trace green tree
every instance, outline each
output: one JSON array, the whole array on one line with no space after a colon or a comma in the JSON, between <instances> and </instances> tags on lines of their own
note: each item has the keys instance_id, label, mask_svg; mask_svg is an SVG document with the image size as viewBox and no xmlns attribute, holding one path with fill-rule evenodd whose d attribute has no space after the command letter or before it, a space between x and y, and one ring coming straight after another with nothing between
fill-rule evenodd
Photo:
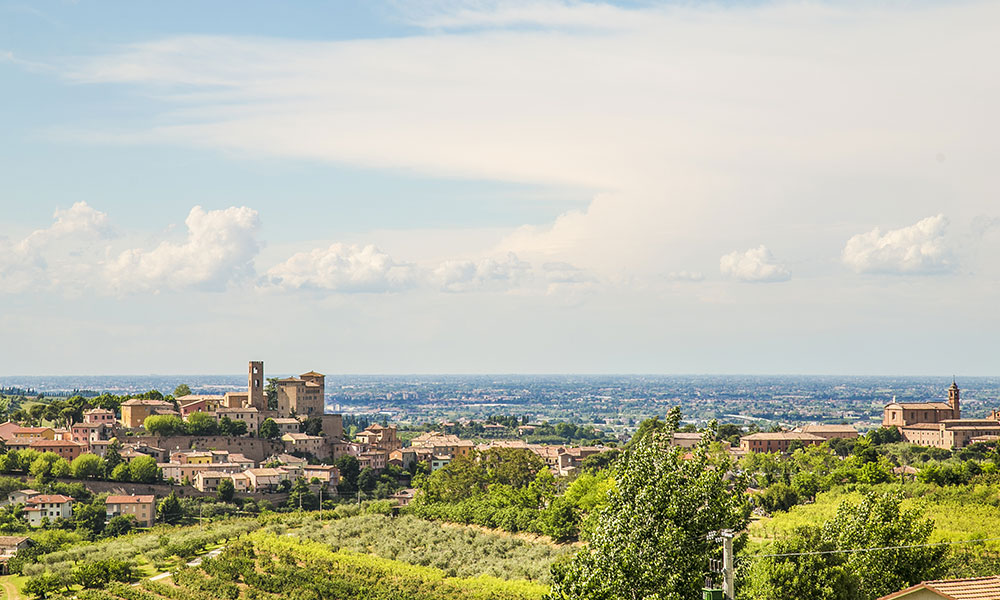
<instances>
[{"instance_id":1,"label":"green tree","mask_svg":"<svg viewBox=\"0 0 1000 600\"><path fill-rule=\"evenodd\" d=\"M768 553L791 555L755 559L752 555L740 558L751 562L740 596L746 600L773 600L779 598L790 598L816 600L854 600L857 596L858 581L847 565L847 555L843 553L811 554L817 552L830 552L837 549L831 540L824 539L818 527L800 527L788 537L777 541Z\"/></svg>"},{"instance_id":2,"label":"green tree","mask_svg":"<svg viewBox=\"0 0 1000 600\"><path fill-rule=\"evenodd\" d=\"M176 524L183 518L184 514L180 501L175 492L172 492L157 505L157 518L162 522L170 524Z\"/></svg>"},{"instance_id":3,"label":"green tree","mask_svg":"<svg viewBox=\"0 0 1000 600\"><path fill-rule=\"evenodd\" d=\"M360 471L357 480L357 486L363 491L370 494L375 488L378 482L378 476L371 467L366 467Z\"/></svg>"},{"instance_id":4,"label":"green tree","mask_svg":"<svg viewBox=\"0 0 1000 600\"><path fill-rule=\"evenodd\" d=\"M121 445L117 438L112 438L107 448L103 459L104 465L104 474L109 477L116 467L123 462L120 452L121 449Z\"/></svg>"},{"instance_id":5,"label":"green tree","mask_svg":"<svg viewBox=\"0 0 1000 600\"><path fill-rule=\"evenodd\" d=\"M80 502L73 504L73 521L76 528L90 537L100 535L104 529L106 517L106 509L103 500L96 500L88 503Z\"/></svg>"},{"instance_id":6,"label":"green tree","mask_svg":"<svg viewBox=\"0 0 1000 600\"><path fill-rule=\"evenodd\" d=\"M275 439L280 437L280 431L277 425L273 419L267 418L259 427L259 433L260 437L268 439Z\"/></svg>"},{"instance_id":7,"label":"green tree","mask_svg":"<svg viewBox=\"0 0 1000 600\"><path fill-rule=\"evenodd\" d=\"M131 480L131 474L129 464L122 462L115 467L110 474L110 478L112 481L127 482Z\"/></svg>"},{"instance_id":8,"label":"green tree","mask_svg":"<svg viewBox=\"0 0 1000 600\"><path fill-rule=\"evenodd\" d=\"M115 537L128 534L137 527L138 523L136 519L133 515L116 515L106 522L103 533L105 537Z\"/></svg>"},{"instance_id":9,"label":"green tree","mask_svg":"<svg viewBox=\"0 0 1000 600\"><path fill-rule=\"evenodd\" d=\"M588 528L591 542L570 561L554 566L551 598L558 600L581 599L595 600L640 599L681 600L700 596L710 558L719 556L720 544L708 538L710 533L725 530L742 531L748 523L749 506L745 498L746 482L739 476L727 479L731 465L728 459L710 457L708 449L714 430L695 448L689 461L684 459L682 449L670 445L672 431L676 430L679 415L672 414L668 426L661 431L652 431L634 442L622 456L615 470L616 485L609 490L607 501Z\"/></svg>"},{"instance_id":10,"label":"green tree","mask_svg":"<svg viewBox=\"0 0 1000 600\"><path fill-rule=\"evenodd\" d=\"M79 479L90 479L95 478L102 474L104 470L104 466L100 457L94 454L88 453L84 453L74 459L70 465L72 476Z\"/></svg>"},{"instance_id":11,"label":"green tree","mask_svg":"<svg viewBox=\"0 0 1000 600\"><path fill-rule=\"evenodd\" d=\"M157 480L159 471L156 461L153 457L144 455L132 459L128 464L130 480L139 483L152 483Z\"/></svg>"},{"instance_id":12,"label":"green tree","mask_svg":"<svg viewBox=\"0 0 1000 600\"><path fill-rule=\"evenodd\" d=\"M356 457L349 455L345 455L336 459L335 464L340 473L341 480L338 486L338 491L342 494L352 494L357 491L358 477L360 473L360 469L358 461Z\"/></svg>"},{"instance_id":13,"label":"green tree","mask_svg":"<svg viewBox=\"0 0 1000 600\"><path fill-rule=\"evenodd\" d=\"M200 412L194 412L188 416L186 424L186 431L188 435L201 436L206 436L217 435L219 432L219 426L214 417L208 413Z\"/></svg>"},{"instance_id":14,"label":"green tree","mask_svg":"<svg viewBox=\"0 0 1000 600\"><path fill-rule=\"evenodd\" d=\"M217 496L220 501L228 503L232 501L235 493L235 487L232 479L225 478L220 480L217 489Z\"/></svg>"},{"instance_id":15,"label":"green tree","mask_svg":"<svg viewBox=\"0 0 1000 600\"><path fill-rule=\"evenodd\" d=\"M143 427L152 435L163 436L183 435L186 431L184 422L180 417L173 415L154 415L146 418L143 423Z\"/></svg>"},{"instance_id":16,"label":"green tree","mask_svg":"<svg viewBox=\"0 0 1000 600\"><path fill-rule=\"evenodd\" d=\"M181 383L175 388L173 394L174 398L180 398L180 397L189 395L192 393L190 387L186 384Z\"/></svg>"}]
</instances>

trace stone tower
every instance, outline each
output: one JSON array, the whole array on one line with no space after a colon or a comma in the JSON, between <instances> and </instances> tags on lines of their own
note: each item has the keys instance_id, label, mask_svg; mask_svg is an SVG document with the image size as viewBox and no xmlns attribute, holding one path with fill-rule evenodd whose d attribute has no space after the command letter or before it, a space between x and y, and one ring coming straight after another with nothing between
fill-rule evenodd
<instances>
[{"instance_id":1,"label":"stone tower","mask_svg":"<svg viewBox=\"0 0 1000 600\"><path fill-rule=\"evenodd\" d=\"M948 404L952 407L953 413L953 418L957 419L961 418L960 403L960 390L955 381L954 380L948 390Z\"/></svg>"},{"instance_id":2,"label":"stone tower","mask_svg":"<svg viewBox=\"0 0 1000 600\"><path fill-rule=\"evenodd\" d=\"M250 361L248 371L248 406L262 411L267 409L267 403L264 391L264 372L263 361Z\"/></svg>"}]
</instances>

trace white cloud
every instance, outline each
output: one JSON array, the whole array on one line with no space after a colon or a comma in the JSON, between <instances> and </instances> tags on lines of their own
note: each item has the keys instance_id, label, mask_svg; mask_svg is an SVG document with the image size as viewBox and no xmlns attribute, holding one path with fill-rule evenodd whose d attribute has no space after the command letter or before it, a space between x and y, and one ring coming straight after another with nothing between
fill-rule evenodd
<instances>
[{"instance_id":1,"label":"white cloud","mask_svg":"<svg viewBox=\"0 0 1000 600\"><path fill-rule=\"evenodd\" d=\"M514 253L510 253L500 258L485 258L477 261L469 260L455 260L442 262L433 272L433 278L442 290L450 292L493 291L500 291L517 287L530 278L531 264L520 260Z\"/></svg>"},{"instance_id":2,"label":"white cloud","mask_svg":"<svg viewBox=\"0 0 1000 600\"><path fill-rule=\"evenodd\" d=\"M720 258L720 270L723 275L743 282L780 282L789 280L791 276L787 268L776 261L769 249L763 245L742 252L735 251Z\"/></svg>"},{"instance_id":3,"label":"white cloud","mask_svg":"<svg viewBox=\"0 0 1000 600\"><path fill-rule=\"evenodd\" d=\"M845 245L842 256L844 263L859 273L906 274L933 274L950 272L954 267L953 253L946 237L948 221L944 215L937 215L922 220L911 226L883 232L877 227L869 232L852 236Z\"/></svg>"},{"instance_id":4,"label":"white cloud","mask_svg":"<svg viewBox=\"0 0 1000 600\"><path fill-rule=\"evenodd\" d=\"M307 252L299 252L267 271L267 285L287 290L308 289L352 293L374 293L400 291L414 286L418 282L415 266L394 261L391 256L372 245L362 245L335 243L326 248L317 248Z\"/></svg>"},{"instance_id":5,"label":"white cloud","mask_svg":"<svg viewBox=\"0 0 1000 600\"><path fill-rule=\"evenodd\" d=\"M988 198L1000 131L988 108L1000 103L1000 88L982 82L998 49L993 24L1000 18L998 3L730 3L723 7L684 3L624 9L600 3L543 1L434 3L409 17L429 30L407 37L323 42L219 36L170 37L77 62L68 77L89 83L133 83L167 107L145 130L118 131L129 141L202 146L252 155L289 157L461 177L570 186L592 201L586 210L569 212L549 224L519 229L498 247L475 250L483 255L511 252L530 263L568 262L604 277L658 277L680 252L705 255L722 241L746 230L786 247L841 244L844 226L875 222L879 215L916 205L951 214L959 198ZM929 30L945 44L927 44ZM878 183L878 201L872 201L872 179ZM948 185L948 201L933 191ZM944 164L934 157L946 150L950 159Z\"/></svg>"},{"instance_id":6,"label":"white cloud","mask_svg":"<svg viewBox=\"0 0 1000 600\"><path fill-rule=\"evenodd\" d=\"M704 275L700 272L695 272L684 270L667 273L669 274L665 277L670 281L679 282L699 282L704 280Z\"/></svg>"},{"instance_id":7,"label":"white cloud","mask_svg":"<svg viewBox=\"0 0 1000 600\"><path fill-rule=\"evenodd\" d=\"M96 261L92 256L89 261L81 254L97 240L109 238L114 233L106 214L91 207L85 202L79 201L67 209L56 209L53 224L48 227L36 230L16 242L0 239L0 293L14 293L31 289L49 289L61 284L84 285Z\"/></svg>"},{"instance_id":8,"label":"white cloud","mask_svg":"<svg viewBox=\"0 0 1000 600\"><path fill-rule=\"evenodd\" d=\"M246 207L232 207L222 210L207 211L199 206L194 206L185 221L188 231L187 239L183 243L163 242L151 251L138 248L123 251L106 265L105 274L112 289L120 293L125 292L159 291L170 289L198 289L214 291L224 290L229 284L250 278L254 275L253 262L261 247L256 235L260 225L257 211Z\"/></svg>"}]
</instances>

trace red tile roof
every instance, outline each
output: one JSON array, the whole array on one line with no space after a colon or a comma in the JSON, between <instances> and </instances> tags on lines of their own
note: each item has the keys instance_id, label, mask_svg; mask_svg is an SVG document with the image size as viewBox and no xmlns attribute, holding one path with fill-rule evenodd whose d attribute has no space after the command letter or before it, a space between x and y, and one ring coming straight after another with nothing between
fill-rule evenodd
<instances>
[{"instance_id":1,"label":"red tile roof","mask_svg":"<svg viewBox=\"0 0 1000 600\"><path fill-rule=\"evenodd\" d=\"M878 599L885 600L904 599L914 592L922 590L929 590L948 600L995 600L1000 599L1000 576L975 578L927 581Z\"/></svg>"},{"instance_id":2,"label":"red tile roof","mask_svg":"<svg viewBox=\"0 0 1000 600\"><path fill-rule=\"evenodd\" d=\"M62 495L39 495L29 498L27 501L28 504L34 504L51 503L59 504L74 500L71 497Z\"/></svg>"},{"instance_id":3,"label":"red tile roof","mask_svg":"<svg viewBox=\"0 0 1000 600\"><path fill-rule=\"evenodd\" d=\"M106 500L106 504L134 504L151 503L155 501L155 496L151 495L135 495L131 496L127 495L110 495Z\"/></svg>"}]
</instances>

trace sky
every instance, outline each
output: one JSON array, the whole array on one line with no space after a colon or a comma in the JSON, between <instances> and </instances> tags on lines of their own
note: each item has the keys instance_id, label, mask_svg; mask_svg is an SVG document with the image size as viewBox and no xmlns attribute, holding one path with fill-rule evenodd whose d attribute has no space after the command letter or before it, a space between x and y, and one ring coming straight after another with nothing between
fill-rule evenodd
<instances>
[{"instance_id":1,"label":"sky","mask_svg":"<svg viewBox=\"0 0 1000 600\"><path fill-rule=\"evenodd\" d=\"M167 2L0 1L0 375L240 373L252 358L275 372L378 373L666 373L996 375L1000 320L1000 159L998 2L873 1L601 2L546 0L449 0L301 2Z\"/></svg>"}]
</instances>

